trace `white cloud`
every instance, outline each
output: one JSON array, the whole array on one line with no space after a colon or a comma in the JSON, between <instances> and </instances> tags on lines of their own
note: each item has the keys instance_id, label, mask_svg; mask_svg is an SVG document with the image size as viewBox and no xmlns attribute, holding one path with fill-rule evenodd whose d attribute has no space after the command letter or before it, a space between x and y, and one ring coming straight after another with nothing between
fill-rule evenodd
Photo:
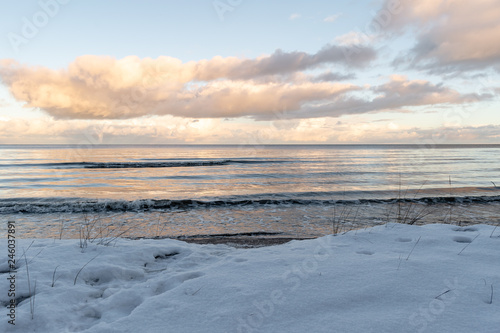
<instances>
[{"instance_id":1,"label":"white cloud","mask_svg":"<svg viewBox=\"0 0 500 333\"><path fill-rule=\"evenodd\" d=\"M337 20L341 15L342 14L334 14L336 15L331 15L323 19L325 20L322 21L327 22L333 22Z\"/></svg>"},{"instance_id":2,"label":"white cloud","mask_svg":"<svg viewBox=\"0 0 500 333\"><path fill-rule=\"evenodd\" d=\"M295 20L301 17L301 15L297 13L294 13L290 15L289 18L291 20Z\"/></svg>"},{"instance_id":3,"label":"white cloud","mask_svg":"<svg viewBox=\"0 0 500 333\"><path fill-rule=\"evenodd\" d=\"M361 32L357 31L351 31L347 33L336 37L334 40L336 44L344 46L361 45L367 44L372 42L375 38L375 36L371 35L371 36Z\"/></svg>"},{"instance_id":4,"label":"white cloud","mask_svg":"<svg viewBox=\"0 0 500 333\"><path fill-rule=\"evenodd\" d=\"M190 119L168 116L154 116L128 120L105 121L101 120L58 120L48 117L39 118L30 120L14 118L4 122L0 121L0 143L57 143L89 145L124 143L185 143L200 142L216 144L221 143L253 144L294 143L386 143L395 142L416 144L429 142L440 143L458 143L462 142L475 143L494 143L498 141L500 125L472 126L447 126L431 129L403 126L393 121L374 122L359 116L344 118L342 122L332 118L324 118L289 120L276 120L271 123L265 122L228 122L221 119Z\"/></svg>"}]
</instances>

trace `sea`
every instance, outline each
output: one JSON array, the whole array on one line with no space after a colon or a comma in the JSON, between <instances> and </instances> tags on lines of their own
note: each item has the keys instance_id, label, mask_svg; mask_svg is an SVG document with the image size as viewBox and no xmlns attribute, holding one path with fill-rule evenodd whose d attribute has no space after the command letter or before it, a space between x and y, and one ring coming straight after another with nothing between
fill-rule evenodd
<instances>
[{"instance_id":1,"label":"sea","mask_svg":"<svg viewBox=\"0 0 500 333\"><path fill-rule=\"evenodd\" d=\"M175 238L243 235L267 237L313 237L391 222L415 224L436 223L449 223L463 226L478 223L500 224L500 145L172 145L0 145L0 236L6 237L8 221L15 221L17 236L29 238L74 238L127 237Z\"/></svg>"}]
</instances>

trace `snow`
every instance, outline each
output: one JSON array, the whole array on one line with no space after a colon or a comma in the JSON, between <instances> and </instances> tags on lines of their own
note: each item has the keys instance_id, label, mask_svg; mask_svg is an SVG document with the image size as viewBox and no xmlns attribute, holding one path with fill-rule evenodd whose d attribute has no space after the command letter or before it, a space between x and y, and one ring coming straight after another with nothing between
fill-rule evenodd
<instances>
[{"instance_id":1,"label":"snow","mask_svg":"<svg viewBox=\"0 0 500 333\"><path fill-rule=\"evenodd\" d=\"M26 265L22 254L25 249L32 290L36 279L33 320L31 316L29 297L16 307L15 326L9 324L7 291L10 285L7 261L7 239L0 240L0 247L3 258L0 271L1 332L498 332L500 328L500 230L488 224L463 227L441 224L414 226L399 224L387 224L363 230L354 230L341 235L327 236L312 240L294 241L283 245L248 249L236 248L225 245L197 245L169 239L116 240L107 246L91 243L81 250L79 240L27 239L17 240L16 251L18 266L16 277L16 297L29 295Z\"/></svg>"}]
</instances>

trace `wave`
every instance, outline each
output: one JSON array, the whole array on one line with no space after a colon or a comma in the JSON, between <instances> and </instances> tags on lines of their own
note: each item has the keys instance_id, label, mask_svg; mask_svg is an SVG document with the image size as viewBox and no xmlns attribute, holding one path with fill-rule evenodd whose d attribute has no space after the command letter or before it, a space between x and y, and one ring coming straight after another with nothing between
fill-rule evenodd
<instances>
[{"instance_id":1,"label":"wave","mask_svg":"<svg viewBox=\"0 0 500 333\"><path fill-rule=\"evenodd\" d=\"M291 162L284 160L258 160L236 159L226 159L224 160L181 161L168 161L162 160L147 162L76 162L54 163L37 163L0 165L0 167L37 167L46 168L65 169L76 168L99 169L126 168L158 168L181 167L213 166L236 164L250 164L273 163L278 163Z\"/></svg>"},{"instance_id":2,"label":"wave","mask_svg":"<svg viewBox=\"0 0 500 333\"><path fill-rule=\"evenodd\" d=\"M189 199L177 200L155 199L141 199L132 201L122 200L99 200L56 198L46 198L42 199L34 198L0 199L0 214L16 214L75 213L123 212L139 212L169 210L187 210L199 208L218 207L235 207L269 205L287 206L296 205L321 205L392 204L400 202L407 203L417 203L430 205L441 204L485 204L500 203L500 196L439 196L437 197L405 198L394 198L388 199L382 198L334 200L330 199L275 199L271 198L222 200L195 200Z\"/></svg>"}]
</instances>

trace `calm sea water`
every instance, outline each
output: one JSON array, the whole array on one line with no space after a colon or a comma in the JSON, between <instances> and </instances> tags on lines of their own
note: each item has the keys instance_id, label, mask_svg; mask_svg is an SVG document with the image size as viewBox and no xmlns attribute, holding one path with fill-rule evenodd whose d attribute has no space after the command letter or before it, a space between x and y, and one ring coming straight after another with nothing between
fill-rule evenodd
<instances>
[{"instance_id":1,"label":"calm sea water","mask_svg":"<svg viewBox=\"0 0 500 333\"><path fill-rule=\"evenodd\" d=\"M75 238L77 226L87 220L97 219L116 228L130 226L137 236L172 236L204 234L255 232L268 232L286 236L315 236L331 232L331 217L341 215L344 223L358 226L386 222L394 217L393 209L397 199L406 198L406 203L425 210L418 222L460 221L464 223L498 221L500 198L500 145L443 145L433 146L391 145L281 145L251 146L99 145L95 146L61 145L0 145L0 217L19 221L19 232L29 237L52 237L57 234ZM6 232L3 223L0 232Z\"/></svg>"}]
</instances>

